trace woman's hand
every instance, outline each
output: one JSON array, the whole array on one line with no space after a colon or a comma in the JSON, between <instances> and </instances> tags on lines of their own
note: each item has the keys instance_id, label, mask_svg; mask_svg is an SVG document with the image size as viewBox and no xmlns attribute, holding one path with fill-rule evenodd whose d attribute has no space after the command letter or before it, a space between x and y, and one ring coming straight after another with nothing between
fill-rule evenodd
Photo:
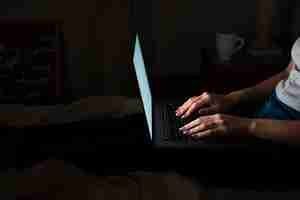
<instances>
[{"instance_id":1,"label":"woman's hand","mask_svg":"<svg viewBox=\"0 0 300 200\"><path fill-rule=\"evenodd\" d=\"M206 92L205 92L201 95L192 97L189 99L182 105L176 110L176 115L177 117L186 118L188 117L195 112L198 111L199 115L209 115L219 113L225 113L230 111L237 103L234 99L226 95L211 94Z\"/></svg>"},{"instance_id":2,"label":"woman's hand","mask_svg":"<svg viewBox=\"0 0 300 200\"><path fill-rule=\"evenodd\" d=\"M232 135L233 134L248 133L250 128L251 128L251 119L243 118L229 115L221 114L215 114L213 115L203 116L199 117L193 121L180 128L180 131L184 134L182 135L189 136L195 138L199 138L207 136L227 135L228 134Z\"/></svg>"}]
</instances>

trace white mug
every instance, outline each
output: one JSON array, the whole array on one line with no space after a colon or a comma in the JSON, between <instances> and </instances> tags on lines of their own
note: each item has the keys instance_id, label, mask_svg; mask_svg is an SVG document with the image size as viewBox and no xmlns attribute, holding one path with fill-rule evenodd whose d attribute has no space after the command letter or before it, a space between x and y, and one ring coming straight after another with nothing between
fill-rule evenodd
<instances>
[{"instance_id":1,"label":"white mug","mask_svg":"<svg viewBox=\"0 0 300 200\"><path fill-rule=\"evenodd\" d=\"M229 34L221 33L217 33L216 36L216 46L218 55L220 60L223 61L229 61L231 58L231 56L241 49L245 44L245 40L235 34Z\"/></svg>"}]
</instances>

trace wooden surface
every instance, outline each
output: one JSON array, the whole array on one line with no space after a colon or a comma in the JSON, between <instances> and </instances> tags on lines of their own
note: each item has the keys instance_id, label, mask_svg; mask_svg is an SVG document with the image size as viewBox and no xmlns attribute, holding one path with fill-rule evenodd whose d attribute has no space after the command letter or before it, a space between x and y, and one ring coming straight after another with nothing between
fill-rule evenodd
<instances>
[{"instance_id":1,"label":"wooden surface","mask_svg":"<svg viewBox=\"0 0 300 200\"><path fill-rule=\"evenodd\" d=\"M178 199L201 200L217 200L221 199L226 200L238 200L243 199L247 200L258 199L272 199L276 200L283 199L299 199L300 193L298 188L271 190L265 190L243 189L228 187L206 187L198 180L175 173L171 171L161 173L145 172L141 171L125 174L122 176L117 175L97 176L91 176L87 174L82 170L71 164L58 160L49 160L26 171L22 175L16 176L17 188L17 200L60 199L85 199L89 200L100 199L137 199L141 200L156 199L170 199L174 200Z\"/></svg>"},{"instance_id":2,"label":"wooden surface","mask_svg":"<svg viewBox=\"0 0 300 200\"><path fill-rule=\"evenodd\" d=\"M191 200L207 199L207 195L204 189L194 184L190 178L184 177L176 173L169 172L163 173L154 173L150 172L146 173L142 172L134 172L129 175L125 174L122 176L113 175L107 176L91 176L87 174L82 170L71 164L58 160L50 160L35 166L31 169L27 170L24 174L16 177L18 185L17 189L18 195L17 194L18 200L33 199L85 199L89 200L104 199L128 199L132 200L136 199L143 200L162 199L166 200L168 199L177 200L187 198Z\"/></svg>"}]
</instances>

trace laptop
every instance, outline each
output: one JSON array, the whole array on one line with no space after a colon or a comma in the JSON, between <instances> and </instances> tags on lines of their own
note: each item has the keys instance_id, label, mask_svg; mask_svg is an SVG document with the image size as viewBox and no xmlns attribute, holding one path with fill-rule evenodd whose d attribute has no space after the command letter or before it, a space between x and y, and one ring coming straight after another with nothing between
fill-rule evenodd
<instances>
[{"instance_id":1,"label":"laptop","mask_svg":"<svg viewBox=\"0 0 300 200\"><path fill-rule=\"evenodd\" d=\"M249 146L256 145L256 149L259 144L265 145L266 141L251 137L232 137L226 136L208 137L196 140L185 137L177 130L184 124L198 117L195 115L184 121L174 115L177 107L183 103L182 99L158 100L153 101L152 90L149 78L149 67L145 67L144 57L139 34L137 33L134 40L134 49L133 60L134 68L142 101L148 129L147 133L151 141L152 146L156 148L208 148L210 149L215 148L219 149L230 148L249 148Z\"/></svg>"}]
</instances>

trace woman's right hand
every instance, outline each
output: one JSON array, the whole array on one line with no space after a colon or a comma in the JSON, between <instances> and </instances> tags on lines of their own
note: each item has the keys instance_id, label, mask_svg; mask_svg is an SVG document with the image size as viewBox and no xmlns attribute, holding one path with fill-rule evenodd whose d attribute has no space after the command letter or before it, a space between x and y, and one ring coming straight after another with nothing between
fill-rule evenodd
<instances>
[{"instance_id":1,"label":"woman's right hand","mask_svg":"<svg viewBox=\"0 0 300 200\"><path fill-rule=\"evenodd\" d=\"M218 94L214 94L206 92L205 92L199 96L195 96L190 98L184 103L180 106L178 108L176 111L176 115L177 117L186 118L188 117L195 112L198 112L199 115L210 115L218 113L224 113L228 112L237 104L235 100L227 95Z\"/></svg>"}]
</instances>

